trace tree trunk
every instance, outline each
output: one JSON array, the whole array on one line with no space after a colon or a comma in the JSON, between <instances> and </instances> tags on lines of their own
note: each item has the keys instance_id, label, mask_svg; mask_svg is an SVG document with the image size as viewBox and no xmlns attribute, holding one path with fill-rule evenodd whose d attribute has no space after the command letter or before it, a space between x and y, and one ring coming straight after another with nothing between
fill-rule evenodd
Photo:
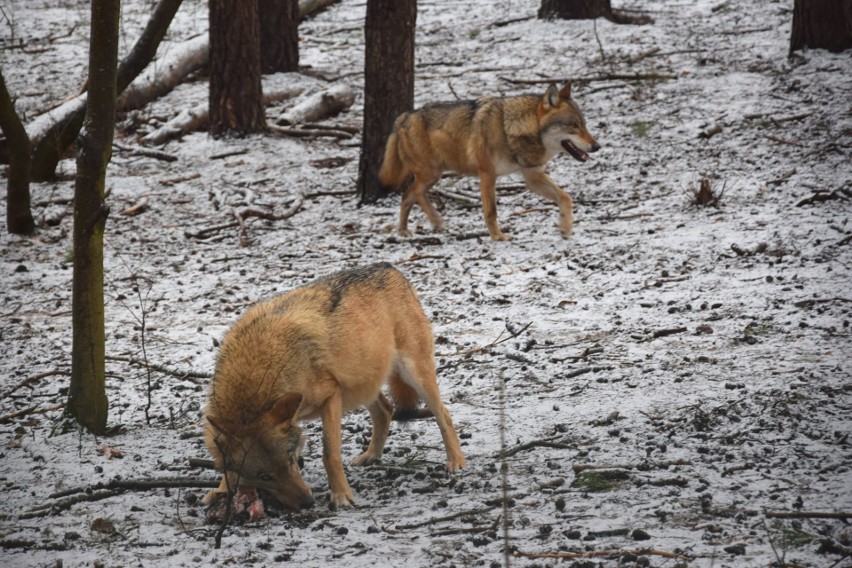
<instances>
[{"instance_id":1,"label":"tree trunk","mask_svg":"<svg viewBox=\"0 0 852 568\"><path fill-rule=\"evenodd\" d=\"M834 52L839 52L852 47L852 0L795 0L794 5L790 49L791 53L804 47L821 48Z\"/></svg>"},{"instance_id":2,"label":"tree trunk","mask_svg":"<svg viewBox=\"0 0 852 568\"><path fill-rule=\"evenodd\" d=\"M30 159L31 145L25 129L15 110L14 103L6 87L2 72L0 72L0 126L8 142L9 156L9 163L7 193L7 206L6 219L8 232L16 234L31 234L34 230L35 226L30 207Z\"/></svg>"},{"instance_id":3,"label":"tree trunk","mask_svg":"<svg viewBox=\"0 0 852 568\"><path fill-rule=\"evenodd\" d=\"M150 62L156 54L157 49L165 34L182 0L160 0L157 5L142 34L126 57L122 61L117 73L117 92L121 93ZM61 156L72 144L80 132L86 112L86 106L53 125L46 134L36 145L33 151L31 171L33 181L46 181L52 179Z\"/></svg>"},{"instance_id":4,"label":"tree trunk","mask_svg":"<svg viewBox=\"0 0 852 568\"><path fill-rule=\"evenodd\" d=\"M216 138L224 134L242 135L266 130L261 81L260 42L257 0L209 0L210 69L209 90L209 133Z\"/></svg>"},{"instance_id":5,"label":"tree trunk","mask_svg":"<svg viewBox=\"0 0 852 568\"><path fill-rule=\"evenodd\" d=\"M609 19L613 19L613 14L610 0L542 0L538 14L539 19L595 19L601 17Z\"/></svg>"},{"instance_id":6,"label":"tree trunk","mask_svg":"<svg viewBox=\"0 0 852 568\"><path fill-rule=\"evenodd\" d=\"M77 140L77 172L74 198L72 320L73 336L71 381L67 411L83 426L95 434L104 434L106 427L108 404L105 389L105 347L103 281L103 234L109 210L104 203L104 192L106 169L110 159L115 123L115 116L120 0L92 0L92 31L90 40L88 100L83 129Z\"/></svg>"},{"instance_id":7,"label":"tree trunk","mask_svg":"<svg viewBox=\"0 0 852 568\"><path fill-rule=\"evenodd\" d=\"M288 72L297 72L299 65L298 36L299 10L299 0L258 0L258 8L260 28L261 67L263 73Z\"/></svg>"},{"instance_id":8,"label":"tree trunk","mask_svg":"<svg viewBox=\"0 0 852 568\"><path fill-rule=\"evenodd\" d=\"M366 51L365 56L364 116L358 181L356 185L360 203L371 203L389 193L377 180L387 138L398 115L413 108L414 92L414 37L416 18L416 0L368 0L365 28Z\"/></svg>"}]
</instances>

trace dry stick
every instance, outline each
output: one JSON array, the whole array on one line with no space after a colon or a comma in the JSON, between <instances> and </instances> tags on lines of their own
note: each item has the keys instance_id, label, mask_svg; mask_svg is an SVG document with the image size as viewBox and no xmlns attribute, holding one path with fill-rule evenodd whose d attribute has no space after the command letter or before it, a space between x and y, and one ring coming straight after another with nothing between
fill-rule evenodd
<instances>
[{"instance_id":1,"label":"dry stick","mask_svg":"<svg viewBox=\"0 0 852 568\"><path fill-rule=\"evenodd\" d=\"M652 334L652 338L658 338L681 333L688 331L686 327L678 327L676 328L665 329L655 330Z\"/></svg>"},{"instance_id":2,"label":"dry stick","mask_svg":"<svg viewBox=\"0 0 852 568\"><path fill-rule=\"evenodd\" d=\"M647 464L616 464L612 465L600 464L576 464L572 466L573 472L578 473L589 470L604 470L619 469L628 470L637 469L641 465L651 465L656 469L664 469L674 465L691 465L691 462L679 459L679 460L666 461Z\"/></svg>"},{"instance_id":3,"label":"dry stick","mask_svg":"<svg viewBox=\"0 0 852 568\"><path fill-rule=\"evenodd\" d=\"M768 511L764 513L767 518L796 519L816 518L821 519L835 519L844 520L852 518L852 513L848 512L810 512L806 511L796 512L776 512Z\"/></svg>"},{"instance_id":4,"label":"dry stick","mask_svg":"<svg viewBox=\"0 0 852 568\"><path fill-rule=\"evenodd\" d=\"M794 306L799 307L811 307L816 304L835 302L841 302L852 303L852 299L840 297L833 297L835 298L811 299L803 300L794 302Z\"/></svg>"},{"instance_id":5,"label":"dry stick","mask_svg":"<svg viewBox=\"0 0 852 568\"><path fill-rule=\"evenodd\" d=\"M198 371L182 371L170 368L166 366L152 363L130 357L110 356L106 356L107 360L130 363L136 365L149 367L153 370L167 374L181 379L190 378L195 378L208 379L212 377L212 374Z\"/></svg>"},{"instance_id":6,"label":"dry stick","mask_svg":"<svg viewBox=\"0 0 852 568\"><path fill-rule=\"evenodd\" d=\"M1 416L0 417L0 423L5 423L10 421L15 418L29 414L39 414L57 410L63 407L65 403L60 403L49 407L44 407L40 408L38 404Z\"/></svg>"},{"instance_id":7,"label":"dry stick","mask_svg":"<svg viewBox=\"0 0 852 568\"><path fill-rule=\"evenodd\" d=\"M514 79L507 77L498 77L502 80L515 84L529 85L572 82L581 83L612 80L633 81L658 80L670 80L677 79L677 75L652 73L642 74L625 74L612 73L588 77L533 79Z\"/></svg>"},{"instance_id":8,"label":"dry stick","mask_svg":"<svg viewBox=\"0 0 852 568\"><path fill-rule=\"evenodd\" d=\"M395 526L395 531L415 529L442 522L453 520L467 515L477 516L490 511L497 507L498 503L487 507L462 511L449 515L440 517L436 517L417 523Z\"/></svg>"},{"instance_id":9,"label":"dry stick","mask_svg":"<svg viewBox=\"0 0 852 568\"><path fill-rule=\"evenodd\" d=\"M340 139L351 139L354 135L343 130L325 129L314 129L290 127L283 127L272 125L268 125L268 129L272 132L284 136L306 138L329 137Z\"/></svg>"},{"instance_id":10,"label":"dry stick","mask_svg":"<svg viewBox=\"0 0 852 568\"><path fill-rule=\"evenodd\" d=\"M614 550L609 550L578 552L548 553L529 553L516 550L512 552L513 556L531 558L551 558L566 559L589 558L613 556L621 556L625 554L629 554L637 556L650 555L661 556L667 558L685 558L684 555L653 549L623 550L618 549Z\"/></svg>"},{"instance_id":11,"label":"dry stick","mask_svg":"<svg viewBox=\"0 0 852 568\"><path fill-rule=\"evenodd\" d=\"M184 235L190 238L203 239L213 233L223 230L240 226L242 221L249 217L259 217L268 220L276 221L288 219L300 211L304 199L300 197L295 205L280 215L269 212L248 208L241 211L237 214L240 220L215 226L202 229L194 233L186 232Z\"/></svg>"},{"instance_id":12,"label":"dry stick","mask_svg":"<svg viewBox=\"0 0 852 568\"><path fill-rule=\"evenodd\" d=\"M122 494L126 491L151 490L163 488L214 488L218 486L218 482L211 480L177 479L144 479L142 480L114 480L108 483L72 489L52 494L51 498L73 495L64 499L51 503L35 507L29 512L19 515L19 519L36 518L55 514L68 509L77 503L98 501Z\"/></svg>"},{"instance_id":13,"label":"dry stick","mask_svg":"<svg viewBox=\"0 0 852 568\"><path fill-rule=\"evenodd\" d=\"M523 333L527 328L531 326L533 322L529 322L516 332L515 333L509 332L511 334L508 337L502 338L504 331L501 331L497 338L489 344L487 345L467 350L454 353L445 353L437 354L438 357L457 356L463 356L485 351L492 347L510 340L517 337Z\"/></svg>"},{"instance_id":14,"label":"dry stick","mask_svg":"<svg viewBox=\"0 0 852 568\"><path fill-rule=\"evenodd\" d=\"M577 377L590 372L598 372L611 369L611 367L601 366L594 366L573 370L559 376L559 378L564 379L568 379Z\"/></svg>"},{"instance_id":15,"label":"dry stick","mask_svg":"<svg viewBox=\"0 0 852 568\"><path fill-rule=\"evenodd\" d=\"M523 451L536 447L546 447L560 449L570 449L574 447L573 445L552 441L552 439L547 440L535 440L517 445L507 450L504 450L495 455L496 458L504 458L513 456Z\"/></svg>"},{"instance_id":16,"label":"dry stick","mask_svg":"<svg viewBox=\"0 0 852 568\"><path fill-rule=\"evenodd\" d=\"M49 376L62 375L69 375L71 372L54 369L56 370L47 371L27 378L9 389L0 395L0 400L4 399L22 387L27 386Z\"/></svg>"}]
</instances>

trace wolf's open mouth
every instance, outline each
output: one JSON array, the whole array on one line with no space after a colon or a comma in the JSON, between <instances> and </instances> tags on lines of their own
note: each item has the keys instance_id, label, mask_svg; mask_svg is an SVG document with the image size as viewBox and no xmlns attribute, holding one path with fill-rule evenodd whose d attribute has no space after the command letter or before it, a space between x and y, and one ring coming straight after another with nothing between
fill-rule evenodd
<instances>
[{"instance_id":1,"label":"wolf's open mouth","mask_svg":"<svg viewBox=\"0 0 852 568\"><path fill-rule=\"evenodd\" d=\"M564 149L573 157L577 160L583 162L589 160L589 155L585 152L581 150L568 139L564 139L561 143Z\"/></svg>"}]
</instances>

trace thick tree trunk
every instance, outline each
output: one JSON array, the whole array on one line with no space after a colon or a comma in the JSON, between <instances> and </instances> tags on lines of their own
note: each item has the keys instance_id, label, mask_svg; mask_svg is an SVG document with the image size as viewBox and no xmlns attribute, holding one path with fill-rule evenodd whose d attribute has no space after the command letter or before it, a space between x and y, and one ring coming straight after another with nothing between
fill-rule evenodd
<instances>
[{"instance_id":1,"label":"thick tree trunk","mask_svg":"<svg viewBox=\"0 0 852 568\"><path fill-rule=\"evenodd\" d=\"M299 63L298 38L299 10L299 0L258 0L258 8L260 28L261 66L263 73L286 72L293 72L298 71Z\"/></svg>"},{"instance_id":2,"label":"thick tree trunk","mask_svg":"<svg viewBox=\"0 0 852 568\"><path fill-rule=\"evenodd\" d=\"M67 410L81 425L96 434L103 434L106 428L108 405L105 389L105 350L103 276L103 235L109 209L103 204L106 169L110 159L115 122L117 64L120 0L92 0L88 101L83 129L77 140L77 170L74 201L74 251L72 305L72 373Z\"/></svg>"},{"instance_id":3,"label":"thick tree trunk","mask_svg":"<svg viewBox=\"0 0 852 568\"><path fill-rule=\"evenodd\" d=\"M157 49L165 34L182 0L160 0L157 5L142 34L129 53L122 61L117 73L117 92L121 93L150 62L156 54ZM32 156L31 173L33 181L44 181L52 179L61 156L72 144L80 132L87 108L84 106L52 126L41 140L36 143Z\"/></svg>"},{"instance_id":4,"label":"thick tree trunk","mask_svg":"<svg viewBox=\"0 0 852 568\"><path fill-rule=\"evenodd\" d=\"M833 52L839 52L852 47L852 0L795 0L794 5L790 48L790 52L806 47L826 49Z\"/></svg>"},{"instance_id":5,"label":"thick tree trunk","mask_svg":"<svg viewBox=\"0 0 852 568\"><path fill-rule=\"evenodd\" d=\"M364 117L357 189L360 203L370 203L386 195L388 190L379 184L378 175L387 138L398 115L413 108L414 92L414 35L416 19L416 0L368 0L365 29L366 50L365 66Z\"/></svg>"},{"instance_id":6,"label":"thick tree trunk","mask_svg":"<svg viewBox=\"0 0 852 568\"><path fill-rule=\"evenodd\" d=\"M613 19L613 14L610 0L542 0L538 14L539 19L593 19L602 17L609 19Z\"/></svg>"},{"instance_id":7,"label":"thick tree trunk","mask_svg":"<svg viewBox=\"0 0 852 568\"><path fill-rule=\"evenodd\" d=\"M262 97L259 30L257 0L209 0L210 69L209 92L209 133L215 137L225 134L244 135L249 133L265 131L266 125Z\"/></svg>"},{"instance_id":8,"label":"thick tree trunk","mask_svg":"<svg viewBox=\"0 0 852 568\"><path fill-rule=\"evenodd\" d=\"M8 142L9 154L9 163L7 193L7 206L6 219L8 232L16 234L31 234L34 230L35 226L30 207L30 159L31 145L26 131L15 110L14 103L7 89L2 73L0 73L0 126Z\"/></svg>"}]
</instances>

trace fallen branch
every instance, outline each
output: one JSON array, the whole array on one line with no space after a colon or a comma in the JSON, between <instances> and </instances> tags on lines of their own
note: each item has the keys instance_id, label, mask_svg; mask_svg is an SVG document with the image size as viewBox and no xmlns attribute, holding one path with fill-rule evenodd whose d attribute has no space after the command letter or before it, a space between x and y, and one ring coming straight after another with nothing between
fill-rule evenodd
<instances>
[{"instance_id":1,"label":"fallen branch","mask_svg":"<svg viewBox=\"0 0 852 568\"><path fill-rule=\"evenodd\" d=\"M143 196L133 205L126 208L119 213L120 215L125 216L135 216L140 214L148 208L149 196Z\"/></svg>"},{"instance_id":2,"label":"fallen branch","mask_svg":"<svg viewBox=\"0 0 852 568\"><path fill-rule=\"evenodd\" d=\"M552 441L555 439L551 438L550 439L534 440L517 445L503 451L499 452L494 455L495 458L504 458L511 457L521 452L537 447L543 447L559 449L572 449L576 447L576 445L566 444L567 443Z\"/></svg>"},{"instance_id":3,"label":"fallen branch","mask_svg":"<svg viewBox=\"0 0 852 568\"><path fill-rule=\"evenodd\" d=\"M803 300L794 302L794 306L804 308L811 307L816 304L828 303L833 302L839 302L852 303L852 299L840 297L833 297L835 298L812 299Z\"/></svg>"},{"instance_id":4,"label":"fallen branch","mask_svg":"<svg viewBox=\"0 0 852 568\"><path fill-rule=\"evenodd\" d=\"M441 353L437 354L438 357L457 356L463 356L488 350L488 349L517 337L529 328L533 322L529 322L520 329L513 332L507 329L501 332L496 339L487 345L453 353ZM503 338L504 331L509 331L509 336Z\"/></svg>"},{"instance_id":5,"label":"fallen branch","mask_svg":"<svg viewBox=\"0 0 852 568\"><path fill-rule=\"evenodd\" d=\"M640 74L625 74L611 73L587 77L563 78L529 79L515 79L501 76L500 79L514 84L528 85L547 84L553 83L560 84L569 82L573 84L583 84L591 82L616 80L627 81L649 81L672 80L677 79L677 75L667 74L650 73Z\"/></svg>"},{"instance_id":6,"label":"fallen branch","mask_svg":"<svg viewBox=\"0 0 852 568\"><path fill-rule=\"evenodd\" d=\"M240 227L244 228L244 220L250 217L258 217L269 220L276 221L288 219L298 213L301 208L304 200L300 197L295 204L282 214L277 215L271 212L248 208L242 210L234 213L237 220L235 221L202 229L193 233L185 232L185 237L190 238L203 239L216 232L231 228ZM241 239L247 238L242 229L240 235Z\"/></svg>"},{"instance_id":7,"label":"fallen branch","mask_svg":"<svg viewBox=\"0 0 852 568\"><path fill-rule=\"evenodd\" d=\"M177 161L177 157L171 154L165 152L144 148L127 146L113 141L113 147L126 152L130 153L131 156L141 156L148 157L163 161L170 162Z\"/></svg>"},{"instance_id":8,"label":"fallen branch","mask_svg":"<svg viewBox=\"0 0 852 568\"><path fill-rule=\"evenodd\" d=\"M149 369L167 374L181 379L192 378L198 378L207 379L212 378L212 374L198 371L184 371L157 364L153 364L146 361L130 357L112 356L106 356L106 360L129 363L135 365L142 366Z\"/></svg>"},{"instance_id":9,"label":"fallen branch","mask_svg":"<svg viewBox=\"0 0 852 568\"><path fill-rule=\"evenodd\" d=\"M341 130L325 129L297 128L284 127L268 125L269 130L274 133L284 136L304 138L308 138L329 137L339 139L350 139L354 136L352 134Z\"/></svg>"},{"instance_id":10,"label":"fallen branch","mask_svg":"<svg viewBox=\"0 0 852 568\"><path fill-rule=\"evenodd\" d=\"M610 557L618 557L627 554L637 556L650 555L676 559L688 558L684 555L653 549L643 549L627 550L615 549L613 550L603 550L597 551L575 552L541 553L533 553L523 552L519 550L513 550L512 555L517 557L536 558L547 558L568 559L587 558Z\"/></svg>"},{"instance_id":11,"label":"fallen branch","mask_svg":"<svg viewBox=\"0 0 852 568\"><path fill-rule=\"evenodd\" d=\"M58 375L70 375L70 372L56 369L54 370L48 371L35 375L26 378L17 384L11 387L1 394L0 395L0 400L5 399L19 389L48 377Z\"/></svg>"},{"instance_id":12,"label":"fallen branch","mask_svg":"<svg viewBox=\"0 0 852 568\"><path fill-rule=\"evenodd\" d=\"M678 327L676 328L663 329L655 330L652 334L652 338L657 338L664 337L675 334L683 333L687 331L687 327Z\"/></svg>"},{"instance_id":13,"label":"fallen branch","mask_svg":"<svg viewBox=\"0 0 852 568\"><path fill-rule=\"evenodd\" d=\"M42 407L38 404L1 416L0 417L0 424L6 423L16 418L30 414L40 414L60 409L64 406L64 402L47 407Z\"/></svg>"},{"instance_id":14,"label":"fallen branch","mask_svg":"<svg viewBox=\"0 0 852 568\"><path fill-rule=\"evenodd\" d=\"M815 191L813 195L796 203L796 207L801 207L805 205L810 205L819 202L823 202L833 200L845 200L852 197L852 191L844 189L838 189L833 191Z\"/></svg>"},{"instance_id":15,"label":"fallen branch","mask_svg":"<svg viewBox=\"0 0 852 568\"><path fill-rule=\"evenodd\" d=\"M768 511L764 513L767 518L792 519L805 519L809 518L826 519L833 519L844 520L852 518L852 512L818 512L808 511L786 512L778 512Z\"/></svg>"},{"instance_id":16,"label":"fallen branch","mask_svg":"<svg viewBox=\"0 0 852 568\"><path fill-rule=\"evenodd\" d=\"M450 515L439 517L434 517L425 521L411 524L394 526L394 530L398 531L403 530L409 530L456 519L465 516L478 516L491 511L498 506L496 504L487 507L462 511Z\"/></svg>"},{"instance_id":17,"label":"fallen branch","mask_svg":"<svg viewBox=\"0 0 852 568\"><path fill-rule=\"evenodd\" d=\"M192 173L181 176L159 180L159 184L166 186L171 186L180 183L200 178L201 174L197 172Z\"/></svg>"},{"instance_id":18,"label":"fallen branch","mask_svg":"<svg viewBox=\"0 0 852 568\"><path fill-rule=\"evenodd\" d=\"M563 374L558 375L560 379L568 379L573 378L592 372L598 372L611 369L611 367L601 366L592 366L573 370Z\"/></svg>"},{"instance_id":19,"label":"fallen branch","mask_svg":"<svg viewBox=\"0 0 852 568\"><path fill-rule=\"evenodd\" d=\"M641 462L638 464L622 464L616 465L594 464L575 464L571 466L575 473L592 470L612 470L616 469L627 470L635 470L646 471L652 469L666 469L671 466L691 465L690 461L679 459L670 461L656 462Z\"/></svg>"},{"instance_id":20,"label":"fallen branch","mask_svg":"<svg viewBox=\"0 0 852 568\"><path fill-rule=\"evenodd\" d=\"M171 479L113 480L109 482L65 490L49 495L50 499L60 499L54 502L36 506L29 511L18 516L19 519L28 519L54 515L70 508L78 503L98 501L122 494L126 491L142 491L166 488L216 488L220 482L216 480L206 480L173 478Z\"/></svg>"}]
</instances>

